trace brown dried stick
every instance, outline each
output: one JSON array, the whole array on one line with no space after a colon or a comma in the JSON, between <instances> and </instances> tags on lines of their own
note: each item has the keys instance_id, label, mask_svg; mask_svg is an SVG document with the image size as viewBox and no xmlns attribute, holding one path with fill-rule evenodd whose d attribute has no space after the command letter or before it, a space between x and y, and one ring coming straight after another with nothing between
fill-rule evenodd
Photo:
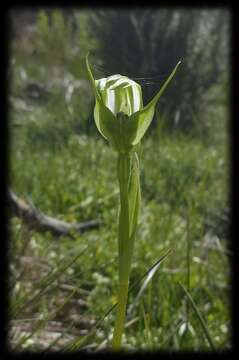
<instances>
[{"instance_id":1,"label":"brown dried stick","mask_svg":"<svg viewBox=\"0 0 239 360\"><path fill-rule=\"evenodd\" d=\"M13 191L9 189L8 192L8 203L9 203L12 215L21 218L27 226L32 229L39 232L44 232L49 231L57 236L70 235L70 232L75 231L79 233L82 233L86 231L95 229L99 228L100 224L99 220L93 220L82 223L75 223L71 224L61 220L56 219L52 217L45 215L33 206L29 205L21 199L20 200Z\"/></svg>"}]
</instances>

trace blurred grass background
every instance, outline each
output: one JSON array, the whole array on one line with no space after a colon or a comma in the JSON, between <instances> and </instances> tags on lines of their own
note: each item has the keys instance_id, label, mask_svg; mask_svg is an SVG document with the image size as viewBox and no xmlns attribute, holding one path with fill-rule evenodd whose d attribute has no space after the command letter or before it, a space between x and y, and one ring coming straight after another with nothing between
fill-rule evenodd
<instances>
[{"instance_id":1,"label":"blurred grass background","mask_svg":"<svg viewBox=\"0 0 239 360\"><path fill-rule=\"evenodd\" d=\"M68 350L71 343L78 349L98 350L109 346L114 317L114 310L96 327L97 320L116 302L117 274L117 233L118 185L116 175L116 155L96 131L93 116L94 98L86 75L85 58L87 52L91 51L94 72L97 78L120 73L135 79L142 85L144 101L148 101L160 86L179 59L183 62L180 70L159 104L154 121L142 144L140 155L143 206L132 268L132 283L138 279L171 247L173 252L160 267L139 297L139 301L132 306L140 288L139 284L130 292L127 328L123 343L126 349L139 350L209 350L210 348L197 316L179 285L179 281L187 287L204 319L216 349L230 349L230 247L228 241L229 211L229 141L228 137L229 107L229 41L230 13L225 9L126 9L42 9L13 10L9 15L11 25L9 78L10 86L9 100L10 154L10 185L17 195L45 214L71 223L98 219L102 222L99 230L57 238L49 233L39 233L30 229L18 218L12 217L9 222L11 241L9 249L10 289L9 347L16 350Z\"/></svg>"}]
</instances>

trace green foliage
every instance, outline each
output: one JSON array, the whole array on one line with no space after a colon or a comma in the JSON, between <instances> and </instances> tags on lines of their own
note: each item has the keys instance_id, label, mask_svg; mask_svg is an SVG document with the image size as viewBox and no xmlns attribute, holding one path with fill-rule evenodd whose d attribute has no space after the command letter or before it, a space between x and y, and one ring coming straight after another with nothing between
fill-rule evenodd
<instances>
[{"instance_id":1,"label":"green foliage","mask_svg":"<svg viewBox=\"0 0 239 360\"><path fill-rule=\"evenodd\" d=\"M173 141L163 136L160 140L149 137L144 143L141 179L144 195L143 199L144 203L132 266L132 283L141 277L161 255L169 247L173 248L173 252L154 276L151 283L142 296L138 305L129 311L127 323L133 322L126 329L126 336L123 340L125 347L142 349L146 348L159 349L208 349L207 340L202 336L202 330L196 318L190 314L190 323L194 331L183 338L181 328L185 315L185 304L177 285L178 281L186 282L186 237L190 236L191 246L190 292L204 318L217 348L229 347L229 308L228 289L229 272L225 233L219 231L220 217L215 217L215 213L222 214L227 206L228 187L224 163L226 159L223 146L209 147L198 141L176 136ZM61 238L56 243L52 237L33 233L30 237L28 248L39 260L43 258L57 270L59 266L56 261L59 256L70 262L77 250L88 246L87 256L82 256L80 261L73 264L71 275L64 274L65 280L59 280L89 291L84 316L96 319L101 317L116 301L114 288L117 288L117 232L115 221L118 200L115 161L115 154L103 142L80 136L72 136L66 145L53 149L49 143L40 148L26 142L24 137L14 144L11 152L12 176L12 185L18 195L33 201L34 205L47 214L71 222L100 218L103 224L99 231L94 231L78 236L74 240ZM57 296L66 297L59 289L54 287L48 296L43 295L35 305L22 310L21 317L30 316L26 313L45 313L48 317L54 310L50 304ZM82 345L104 342L113 329L113 312L105 319ZM17 228L22 224L14 221L11 226L13 231L11 263L21 272L23 268L15 263L13 253L21 254L21 244L25 237L17 235ZM26 290L27 282L31 281L27 272L19 282L20 289L12 295L17 300ZM69 310L78 311L72 304L54 318L59 321L64 318L68 325ZM133 303L140 289L136 287L130 292L129 305ZM186 224L190 220L190 233ZM189 200L193 205L188 208ZM31 265L33 271L37 265ZM48 310L44 310L46 302Z\"/></svg>"}]
</instances>

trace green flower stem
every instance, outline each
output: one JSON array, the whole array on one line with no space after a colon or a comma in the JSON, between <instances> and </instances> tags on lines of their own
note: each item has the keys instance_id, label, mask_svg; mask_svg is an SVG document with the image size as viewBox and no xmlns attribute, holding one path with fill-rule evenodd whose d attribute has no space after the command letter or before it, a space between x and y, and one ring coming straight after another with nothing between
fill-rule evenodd
<instances>
[{"instance_id":1,"label":"green flower stem","mask_svg":"<svg viewBox=\"0 0 239 360\"><path fill-rule=\"evenodd\" d=\"M121 344L121 338L123 333L128 294L130 270L141 200L139 169L139 162L136 150L139 146L141 140L149 127L154 115L156 105L165 90L175 74L180 63L177 64L164 84L151 101L145 107L143 103L142 90L140 85L134 81L126 77L119 74L96 80L93 77L88 59L89 53L86 58L86 65L89 77L95 97L94 120L99 131L105 139L107 139L114 149L119 153L117 166L120 192L120 202L119 225L118 237L119 255L119 280L117 312L112 345L113 349L119 349Z\"/></svg>"},{"instance_id":2,"label":"green flower stem","mask_svg":"<svg viewBox=\"0 0 239 360\"><path fill-rule=\"evenodd\" d=\"M112 348L114 350L119 350L120 348L122 335L124 330L124 325L126 312L126 308L128 295L128 283L124 284L121 283L119 286L118 298L117 313L115 322L115 326L113 335Z\"/></svg>"},{"instance_id":3,"label":"green flower stem","mask_svg":"<svg viewBox=\"0 0 239 360\"><path fill-rule=\"evenodd\" d=\"M136 232L140 201L140 191L139 172L138 157L136 152L130 152L128 153L119 153L118 162L117 166L120 192L120 205L119 222L118 235L119 257L119 276L118 299L117 311L114 331L113 335L112 348L117 351L120 348L122 335L123 334L126 311L131 263Z\"/></svg>"}]
</instances>

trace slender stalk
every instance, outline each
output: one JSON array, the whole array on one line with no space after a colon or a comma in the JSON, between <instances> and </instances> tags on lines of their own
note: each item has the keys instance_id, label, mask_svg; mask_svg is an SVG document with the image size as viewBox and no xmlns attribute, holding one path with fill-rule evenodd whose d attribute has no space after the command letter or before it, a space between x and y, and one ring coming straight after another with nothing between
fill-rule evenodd
<instances>
[{"instance_id":1,"label":"slender stalk","mask_svg":"<svg viewBox=\"0 0 239 360\"><path fill-rule=\"evenodd\" d=\"M119 278L117 311L112 343L112 349L117 350L120 348L122 335L123 334L126 311L129 284L130 270L137 224L138 215L139 211L140 199L139 171L138 164L138 158L136 153L127 153L121 154L120 152L118 159L118 175L120 191L120 205L119 222L118 235L119 257Z\"/></svg>"},{"instance_id":2,"label":"slender stalk","mask_svg":"<svg viewBox=\"0 0 239 360\"><path fill-rule=\"evenodd\" d=\"M113 350L118 350L120 349L122 336L124 329L125 317L126 313L126 309L128 294L128 285L127 283L125 284L120 284L119 287L118 299L117 312L116 316L114 332L113 334L112 347Z\"/></svg>"}]
</instances>

